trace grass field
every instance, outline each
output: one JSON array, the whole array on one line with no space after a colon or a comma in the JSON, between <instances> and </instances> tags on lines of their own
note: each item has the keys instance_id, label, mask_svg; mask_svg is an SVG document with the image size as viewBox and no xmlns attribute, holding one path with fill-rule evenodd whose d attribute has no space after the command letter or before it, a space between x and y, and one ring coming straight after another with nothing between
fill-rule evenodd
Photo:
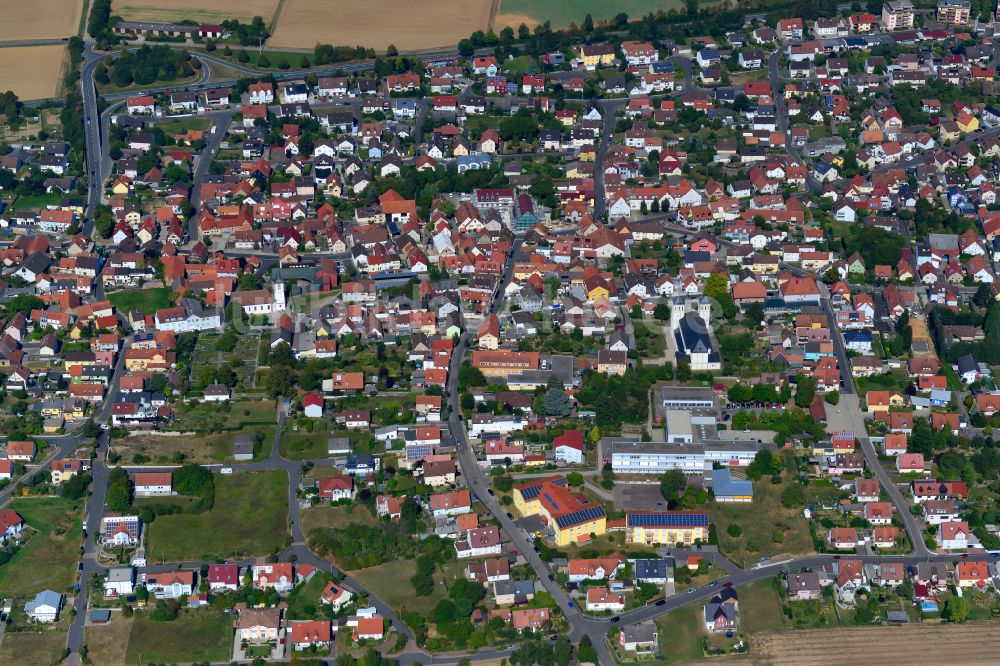
<instances>
[{"instance_id":1,"label":"grass field","mask_svg":"<svg viewBox=\"0 0 1000 666\"><path fill-rule=\"evenodd\" d=\"M35 100L57 97L66 49L64 44L0 48L0 91L13 90L21 100ZM5 32L6 16L0 22L0 32Z\"/></svg>"},{"instance_id":2,"label":"grass field","mask_svg":"<svg viewBox=\"0 0 1000 666\"><path fill-rule=\"evenodd\" d=\"M269 43L273 47L310 47L318 42L339 45L361 45L383 51L391 44L402 50L414 50L441 47L452 47L475 31L486 29L490 16L491 0L434 0L416 3L399 0L387 0L377 3L357 5L347 0L284 0L277 24Z\"/></svg>"},{"instance_id":3,"label":"grass field","mask_svg":"<svg viewBox=\"0 0 1000 666\"><path fill-rule=\"evenodd\" d=\"M741 630L750 633L765 631L775 631L781 629L783 625L780 600L771 580L763 580L738 588L740 610Z\"/></svg>"},{"instance_id":4,"label":"grass field","mask_svg":"<svg viewBox=\"0 0 1000 666\"><path fill-rule=\"evenodd\" d=\"M40 209L52 204L58 204L64 195L56 193L46 193L37 195L18 195L15 202L18 209Z\"/></svg>"},{"instance_id":5,"label":"grass field","mask_svg":"<svg viewBox=\"0 0 1000 666\"><path fill-rule=\"evenodd\" d=\"M233 629L231 616L223 613L219 608L184 609L174 622L157 622L145 613L135 614L124 662L129 664L206 662L228 660L231 655Z\"/></svg>"},{"instance_id":6,"label":"grass field","mask_svg":"<svg viewBox=\"0 0 1000 666\"><path fill-rule=\"evenodd\" d=\"M266 23L270 22L279 4L279 0L215 0L209 3L202 0L115 0L113 4L113 14L118 15L127 20L138 21L156 21L165 22L189 20L205 23L218 23L226 20L237 19L248 22L255 16L260 15Z\"/></svg>"},{"instance_id":7,"label":"grass field","mask_svg":"<svg viewBox=\"0 0 1000 666\"><path fill-rule=\"evenodd\" d=\"M969 666L996 664L995 640L1000 639L1000 624L991 622L958 624L918 624L895 627L862 627L838 629L825 629L759 634L750 638L750 653L755 664L793 664L797 666L864 665L885 661L875 655L891 655L891 663L902 664L915 662L961 664Z\"/></svg>"},{"instance_id":8,"label":"grass field","mask_svg":"<svg viewBox=\"0 0 1000 666\"><path fill-rule=\"evenodd\" d=\"M100 664L104 666L125 666L125 657L134 618L125 618L120 612L113 612L112 621L106 625L86 627L83 642L87 645L90 659L94 664Z\"/></svg>"},{"instance_id":9,"label":"grass field","mask_svg":"<svg viewBox=\"0 0 1000 666\"><path fill-rule=\"evenodd\" d=\"M0 596L30 597L47 588L63 593L70 592L73 584L82 535L82 524L79 514L79 503L56 497L39 498L14 498L8 507L22 516L28 526L38 531L9 563L0 568Z\"/></svg>"},{"instance_id":10,"label":"grass field","mask_svg":"<svg viewBox=\"0 0 1000 666\"><path fill-rule=\"evenodd\" d=\"M198 514L178 514L158 517L148 528L147 541L147 558L152 563L207 559L221 557L265 555L280 549L285 542L288 531L287 476L282 470L265 472L241 473L229 476L215 475L216 490L215 503L210 511Z\"/></svg>"},{"instance_id":11,"label":"grass field","mask_svg":"<svg viewBox=\"0 0 1000 666\"><path fill-rule=\"evenodd\" d=\"M703 657L702 640L707 634L702 618L701 605L692 605L671 612L657 619L660 658L664 661L672 662L697 660Z\"/></svg>"},{"instance_id":12,"label":"grass field","mask_svg":"<svg viewBox=\"0 0 1000 666\"><path fill-rule=\"evenodd\" d=\"M611 19L619 13L627 13L631 19L636 20L648 13L660 10L683 9L685 3L681 0L620 0L614 3L600 2L596 0L501 0L500 9L493 28L498 32L505 26L518 27L522 22L531 27L546 21L551 21L553 28L564 27L572 23L582 24L586 15L590 14L595 22ZM699 6L712 6L717 2L699 2Z\"/></svg>"},{"instance_id":13,"label":"grass field","mask_svg":"<svg viewBox=\"0 0 1000 666\"><path fill-rule=\"evenodd\" d=\"M707 507L711 521L716 527L721 552L738 564L749 565L766 555L772 558L783 555L798 555L811 553L813 549L807 523L800 510L785 508L781 503L780 496L783 489L789 481L787 476L783 484L773 485L768 478L754 483L754 501L747 504L731 504L709 503ZM743 532L736 539L728 535L727 529L731 523L737 523Z\"/></svg>"},{"instance_id":14,"label":"grass field","mask_svg":"<svg viewBox=\"0 0 1000 666\"><path fill-rule=\"evenodd\" d=\"M32 2L3 2L3 17L0 21L0 41L28 41L68 37L78 34L83 6L86 0L36 0Z\"/></svg>"},{"instance_id":15,"label":"grass field","mask_svg":"<svg viewBox=\"0 0 1000 666\"><path fill-rule=\"evenodd\" d=\"M313 528L328 528L337 529L353 523L369 526L374 526L378 524L378 518L366 507L358 505L341 505L337 506L317 506L302 510L300 516L301 525L303 533L308 535Z\"/></svg>"},{"instance_id":16,"label":"grass field","mask_svg":"<svg viewBox=\"0 0 1000 666\"><path fill-rule=\"evenodd\" d=\"M107 298L120 312L127 313L133 310L138 310L146 314L152 314L157 310L175 306L175 297L170 287L162 287L137 290L133 289L115 292L107 294Z\"/></svg>"},{"instance_id":17,"label":"grass field","mask_svg":"<svg viewBox=\"0 0 1000 666\"><path fill-rule=\"evenodd\" d=\"M183 134L190 130L198 130L206 132L211 128L213 122L211 118L201 117L190 117L170 120L156 123L156 127L160 128L167 135Z\"/></svg>"},{"instance_id":18,"label":"grass field","mask_svg":"<svg viewBox=\"0 0 1000 666\"><path fill-rule=\"evenodd\" d=\"M172 429L183 432L192 431L210 431L216 429L234 430L247 434L247 426L274 424L276 419L276 404L271 398L261 400L245 400L231 401L229 408L222 408L218 405L209 403L201 403L194 407L185 407L178 412L177 419L172 425Z\"/></svg>"},{"instance_id":19,"label":"grass field","mask_svg":"<svg viewBox=\"0 0 1000 666\"><path fill-rule=\"evenodd\" d=\"M38 632L6 632L0 645L0 664L7 664L21 666L51 666L61 661L67 638L67 632L55 630Z\"/></svg>"},{"instance_id":20,"label":"grass field","mask_svg":"<svg viewBox=\"0 0 1000 666\"><path fill-rule=\"evenodd\" d=\"M404 608L427 615L447 593L446 586L442 583L446 580L452 581L464 575L465 562L453 561L446 565L444 572L439 571L434 574L435 582L434 593L427 596L416 597L410 580L416 571L416 562L412 560L395 560L378 566L352 571L351 575L376 596L394 609Z\"/></svg>"}]
</instances>

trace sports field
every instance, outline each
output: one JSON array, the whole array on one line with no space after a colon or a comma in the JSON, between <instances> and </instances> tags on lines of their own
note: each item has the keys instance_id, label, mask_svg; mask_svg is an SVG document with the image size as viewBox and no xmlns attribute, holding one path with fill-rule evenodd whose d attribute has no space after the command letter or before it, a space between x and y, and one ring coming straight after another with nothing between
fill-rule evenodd
<instances>
[{"instance_id":1,"label":"sports field","mask_svg":"<svg viewBox=\"0 0 1000 666\"><path fill-rule=\"evenodd\" d=\"M58 39L78 34L84 0L34 0L30 2L17 2L11 1L0 3L0 41L28 41L46 39Z\"/></svg>"},{"instance_id":2,"label":"sports field","mask_svg":"<svg viewBox=\"0 0 1000 666\"><path fill-rule=\"evenodd\" d=\"M337 45L361 45L381 51L391 44L402 50L413 50L452 47L476 30L485 30L489 21L492 0L385 0L378 2L358 4L349 0L285 0L269 43L271 47L292 48L310 48L317 43L327 43Z\"/></svg>"},{"instance_id":3,"label":"sports field","mask_svg":"<svg viewBox=\"0 0 1000 666\"><path fill-rule=\"evenodd\" d=\"M236 19L248 23L255 16L261 16L266 24L270 22L279 4L279 0L212 0L208 3L204 0L114 0L112 12L126 20L167 22L189 20L206 23L218 23L222 21Z\"/></svg>"},{"instance_id":4,"label":"sports field","mask_svg":"<svg viewBox=\"0 0 1000 666\"><path fill-rule=\"evenodd\" d=\"M52 98L57 96L66 49L64 45L46 45L42 46L0 48L0 91L13 90L21 100L32 100ZM0 18L0 30L3 30L3 20Z\"/></svg>"},{"instance_id":5,"label":"sports field","mask_svg":"<svg viewBox=\"0 0 1000 666\"><path fill-rule=\"evenodd\" d=\"M565 27L573 23L582 24L586 15L590 14L595 22L611 19L620 13L626 13L631 19L636 20L648 13L673 9L681 10L684 6L683 0L618 0L614 3L597 0L500 0L499 12L494 25L494 30L498 32L507 25L516 29L522 22L530 28L549 20L554 28ZM704 6L717 4L716 0L699 0L699 5Z\"/></svg>"}]
</instances>

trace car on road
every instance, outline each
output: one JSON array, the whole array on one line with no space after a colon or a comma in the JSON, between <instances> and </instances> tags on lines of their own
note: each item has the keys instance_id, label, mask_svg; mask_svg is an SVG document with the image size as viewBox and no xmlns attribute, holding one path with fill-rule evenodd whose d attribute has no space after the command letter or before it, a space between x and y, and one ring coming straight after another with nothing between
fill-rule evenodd
<instances>
[{"instance_id":1,"label":"car on road","mask_svg":"<svg viewBox=\"0 0 1000 666\"><path fill-rule=\"evenodd\" d=\"M692 594L697 590L694 588L692 588L687 591L688 594Z\"/></svg>"},{"instance_id":2,"label":"car on road","mask_svg":"<svg viewBox=\"0 0 1000 666\"><path fill-rule=\"evenodd\" d=\"M224 467L220 469L220 474L226 475L230 475L233 474L233 468L229 467Z\"/></svg>"},{"instance_id":3,"label":"car on road","mask_svg":"<svg viewBox=\"0 0 1000 666\"><path fill-rule=\"evenodd\" d=\"M570 608L574 608L575 606L574 602L569 600L568 605Z\"/></svg>"},{"instance_id":4,"label":"car on road","mask_svg":"<svg viewBox=\"0 0 1000 666\"><path fill-rule=\"evenodd\" d=\"M666 599L660 599L654 604L657 606L661 606L665 605L666 601Z\"/></svg>"},{"instance_id":5,"label":"car on road","mask_svg":"<svg viewBox=\"0 0 1000 666\"><path fill-rule=\"evenodd\" d=\"M507 512L506 515L510 520L514 520L514 516L509 512Z\"/></svg>"},{"instance_id":6,"label":"car on road","mask_svg":"<svg viewBox=\"0 0 1000 666\"><path fill-rule=\"evenodd\" d=\"M614 616L616 617L612 617L610 620L611 623L616 623L620 622L621 619L620 616Z\"/></svg>"}]
</instances>

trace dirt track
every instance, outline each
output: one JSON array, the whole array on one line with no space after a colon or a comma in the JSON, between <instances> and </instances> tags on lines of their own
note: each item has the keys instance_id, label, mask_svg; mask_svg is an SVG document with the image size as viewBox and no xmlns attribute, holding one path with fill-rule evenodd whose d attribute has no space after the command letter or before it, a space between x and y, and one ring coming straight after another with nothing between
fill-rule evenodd
<instances>
[{"instance_id":1,"label":"dirt track","mask_svg":"<svg viewBox=\"0 0 1000 666\"><path fill-rule=\"evenodd\" d=\"M973 666L999 663L996 644L1000 637L1000 623L983 622L959 625L925 624L897 627L868 627L763 633L751 638L750 662L761 666L792 664L799 666L808 666L894 664L959 664Z\"/></svg>"}]
</instances>

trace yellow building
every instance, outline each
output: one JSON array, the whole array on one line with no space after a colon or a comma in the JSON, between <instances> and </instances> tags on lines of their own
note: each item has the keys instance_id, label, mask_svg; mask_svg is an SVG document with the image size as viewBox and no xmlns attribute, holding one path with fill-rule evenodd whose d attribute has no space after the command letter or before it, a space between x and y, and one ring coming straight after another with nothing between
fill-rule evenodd
<instances>
[{"instance_id":1,"label":"yellow building","mask_svg":"<svg viewBox=\"0 0 1000 666\"><path fill-rule=\"evenodd\" d=\"M557 546L566 546L581 541L589 540L593 536L603 535L607 531L606 516L603 507L588 500L579 498L568 489L565 477L555 476L537 480L514 489L514 505L522 516L539 515L545 524L549 535Z\"/></svg>"},{"instance_id":2,"label":"yellow building","mask_svg":"<svg viewBox=\"0 0 1000 666\"><path fill-rule=\"evenodd\" d=\"M709 539L709 521L707 512L692 511L666 512L636 511L626 513L626 542L650 545L693 545L696 541L707 543Z\"/></svg>"},{"instance_id":3,"label":"yellow building","mask_svg":"<svg viewBox=\"0 0 1000 666\"><path fill-rule=\"evenodd\" d=\"M610 65L614 63L616 56L616 51L614 46L610 44L593 44L579 46L579 57L583 65L588 69L593 69L603 65Z\"/></svg>"}]
</instances>

